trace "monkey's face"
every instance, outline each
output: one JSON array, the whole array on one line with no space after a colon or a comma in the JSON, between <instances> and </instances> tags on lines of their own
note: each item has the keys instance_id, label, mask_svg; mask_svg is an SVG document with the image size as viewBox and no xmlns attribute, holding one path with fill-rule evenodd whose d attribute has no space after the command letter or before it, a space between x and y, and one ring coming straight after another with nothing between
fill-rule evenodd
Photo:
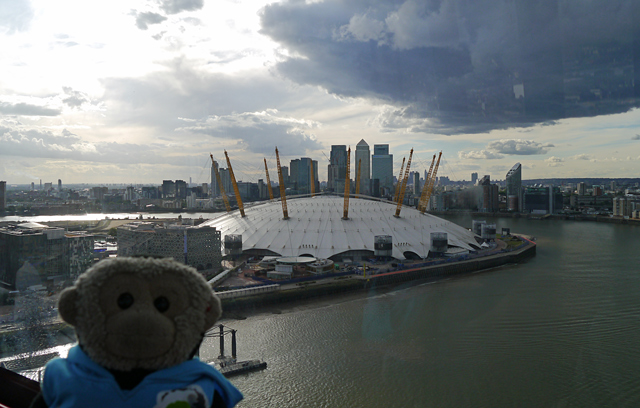
<instances>
[{"instance_id":1,"label":"monkey's face","mask_svg":"<svg viewBox=\"0 0 640 408\"><path fill-rule=\"evenodd\" d=\"M186 360L201 341L203 333L211 327L221 315L220 302L206 282L194 269L168 259L128 258L118 258L98 263L79 278L76 285L62 292L58 304L61 318L75 327L79 343L92 360L106 368L125 371L140 368L155 370L176 365Z\"/></svg>"},{"instance_id":2,"label":"monkey's face","mask_svg":"<svg viewBox=\"0 0 640 408\"><path fill-rule=\"evenodd\" d=\"M189 295L177 277L172 275L162 276L155 279L146 279L124 275L117 275L100 288L100 304L105 317L106 336L104 345L107 352L115 356L133 359L144 359L162 356L171 350L176 340L176 319L184 313L189 306Z\"/></svg>"}]
</instances>

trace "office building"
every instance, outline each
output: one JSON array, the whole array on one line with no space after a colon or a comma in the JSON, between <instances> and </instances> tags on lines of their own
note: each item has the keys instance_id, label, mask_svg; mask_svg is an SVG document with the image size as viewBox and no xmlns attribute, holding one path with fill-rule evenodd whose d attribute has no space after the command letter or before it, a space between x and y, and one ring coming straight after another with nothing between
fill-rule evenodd
<instances>
[{"instance_id":1,"label":"office building","mask_svg":"<svg viewBox=\"0 0 640 408\"><path fill-rule=\"evenodd\" d=\"M183 180L176 180L174 186L175 184L175 197L181 199L185 199L187 194L187 183Z\"/></svg>"},{"instance_id":2,"label":"office building","mask_svg":"<svg viewBox=\"0 0 640 408\"><path fill-rule=\"evenodd\" d=\"M548 186L546 187L525 187L523 194L523 207L525 212L537 214L551 214L563 209L563 198L562 193L559 187Z\"/></svg>"},{"instance_id":3,"label":"office building","mask_svg":"<svg viewBox=\"0 0 640 408\"><path fill-rule=\"evenodd\" d=\"M577 192L579 196L583 196L586 195L586 184L583 182L579 182L577 186Z\"/></svg>"},{"instance_id":4,"label":"office building","mask_svg":"<svg viewBox=\"0 0 640 408\"><path fill-rule=\"evenodd\" d=\"M372 172L371 178L379 180L379 185L380 191L384 193L381 195L390 195L393 188L393 155L389 154L389 144L383 144L381 145L374 145L374 153L371 160Z\"/></svg>"},{"instance_id":5,"label":"office building","mask_svg":"<svg viewBox=\"0 0 640 408\"><path fill-rule=\"evenodd\" d=\"M220 196L220 189L216 175L216 170L219 170L219 166L217 162L218 161L212 161L211 172L210 170L211 188L211 196L214 197Z\"/></svg>"},{"instance_id":6,"label":"office building","mask_svg":"<svg viewBox=\"0 0 640 408\"><path fill-rule=\"evenodd\" d=\"M298 175L298 169L300 161L300 159L295 159L290 161L289 172L290 173L289 180L289 184L290 185L286 186L294 189L297 189Z\"/></svg>"},{"instance_id":7,"label":"office building","mask_svg":"<svg viewBox=\"0 0 640 408\"><path fill-rule=\"evenodd\" d=\"M363 139L356 145L355 156L355 166L356 172L360 162L360 190L359 188L361 194L370 195L371 163L371 156L369 146Z\"/></svg>"},{"instance_id":8,"label":"office building","mask_svg":"<svg viewBox=\"0 0 640 408\"><path fill-rule=\"evenodd\" d=\"M92 264L93 254L94 237L83 232L71 233L65 233L64 228L55 228L33 222L13 224L0 228L0 282L3 286L12 290L23 290L32 285L41 285L50 286L66 280L74 280Z\"/></svg>"},{"instance_id":9,"label":"office building","mask_svg":"<svg viewBox=\"0 0 640 408\"><path fill-rule=\"evenodd\" d=\"M165 198L171 198L175 197L176 193L175 185L174 181L170 180L163 180L162 187L162 197Z\"/></svg>"},{"instance_id":10,"label":"office building","mask_svg":"<svg viewBox=\"0 0 640 408\"><path fill-rule=\"evenodd\" d=\"M516 163L508 172L506 175L506 181L507 207L509 211L514 211L518 212L522 211L522 181L521 183L522 172L520 163Z\"/></svg>"},{"instance_id":11,"label":"office building","mask_svg":"<svg viewBox=\"0 0 640 408\"><path fill-rule=\"evenodd\" d=\"M6 207L6 181L0 181L0 212L1 212L5 211Z\"/></svg>"},{"instance_id":12,"label":"office building","mask_svg":"<svg viewBox=\"0 0 640 408\"><path fill-rule=\"evenodd\" d=\"M633 208L632 205L633 201L632 197L626 196L620 197L613 197L613 216L631 217Z\"/></svg>"},{"instance_id":13,"label":"office building","mask_svg":"<svg viewBox=\"0 0 640 408\"><path fill-rule=\"evenodd\" d=\"M298 194L308 194L312 191L310 187L312 182L316 192L318 192L318 187L317 182L318 178L318 162L314 161L309 158L304 157L298 160L297 177L297 188ZM313 181L311 178L311 166L313 166Z\"/></svg>"},{"instance_id":14,"label":"office building","mask_svg":"<svg viewBox=\"0 0 640 408\"><path fill-rule=\"evenodd\" d=\"M220 269L222 260L220 231L212 227L196 227L184 225L174 225L162 226L147 222L135 222L117 227L118 237L118 256L125 256L144 255L166 257L170 257L181 263L191 266L202 272L216 272Z\"/></svg>"},{"instance_id":15,"label":"office building","mask_svg":"<svg viewBox=\"0 0 640 408\"><path fill-rule=\"evenodd\" d=\"M58 190L59 192L62 191L62 183L61 179L58 179Z\"/></svg>"},{"instance_id":16,"label":"office building","mask_svg":"<svg viewBox=\"0 0 640 408\"><path fill-rule=\"evenodd\" d=\"M479 173L475 172L471 174L471 182L474 186L475 185L478 179L478 174Z\"/></svg>"},{"instance_id":17,"label":"office building","mask_svg":"<svg viewBox=\"0 0 640 408\"><path fill-rule=\"evenodd\" d=\"M411 178L413 187L413 193L418 196L421 192L420 187L420 173L416 171L417 172L411 172L412 174Z\"/></svg>"},{"instance_id":18,"label":"office building","mask_svg":"<svg viewBox=\"0 0 640 408\"><path fill-rule=\"evenodd\" d=\"M334 191L338 191L338 186L341 185L344 187L344 182L346 177L347 159L347 149L346 145L332 145L330 153L330 163L328 167L327 189Z\"/></svg>"},{"instance_id":19,"label":"office building","mask_svg":"<svg viewBox=\"0 0 640 408\"><path fill-rule=\"evenodd\" d=\"M222 188L224 189L226 195L233 195L234 193L229 170L226 168L220 168L219 173L221 181ZM220 194L222 190L220 189Z\"/></svg>"}]
</instances>

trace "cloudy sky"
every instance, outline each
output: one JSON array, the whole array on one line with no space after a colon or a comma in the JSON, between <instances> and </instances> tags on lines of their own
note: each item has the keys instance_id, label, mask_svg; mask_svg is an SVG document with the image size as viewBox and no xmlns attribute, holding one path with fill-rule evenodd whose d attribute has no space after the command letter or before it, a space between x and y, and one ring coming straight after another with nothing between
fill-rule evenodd
<instances>
[{"instance_id":1,"label":"cloudy sky","mask_svg":"<svg viewBox=\"0 0 640 408\"><path fill-rule=\"evenodd\" d=\"M364 138L370 145L389 142L397 170L412 146L415 150L412 169L424 171L436 151L444 151L439 175L469 180L471 171L501 180L516 161L523 164L523 178L578 177L640 177L640 3L623 0L343 0L269 2L258 0L114 0L106 2L74 0L0 0L0 179L15 184L35 182L92 183L160 183L164 179L192 179L194 183L209 182L209 152L222 161L227 149L238 179L251 182L263 177L263 156L275 175L275 145L279 148L283 164L296 157L309 156L320 162L320 179L324 179L331 144L355 145Z\"/></svg>"}]
</instances>

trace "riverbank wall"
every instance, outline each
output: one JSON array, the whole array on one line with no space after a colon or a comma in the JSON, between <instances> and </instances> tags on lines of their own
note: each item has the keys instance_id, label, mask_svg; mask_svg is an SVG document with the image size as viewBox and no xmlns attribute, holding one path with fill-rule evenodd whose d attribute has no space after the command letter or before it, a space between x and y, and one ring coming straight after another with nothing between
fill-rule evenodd
<instances>
[{"instance_id":1,"label":"riverbank wall","mask_svg":"<svg viewBox=\"0 0 640 408\"><path fill-rule=\"evenodd\" d=\"M469 215L472 217L480 219L485 218L523 218L533 220L559 220L582 221L600 222L640 226L640 219L634 218L626 218L618 216L613 217L605 215L577 214L544 214L546 215L508 212L476 212L454 211L429 211L429 214L437 216L450 216Z\"/></svg>"},{"instance_id":2,"label":"riverbank wall","mask_svg":"<svg viewBox=\"0 0 640 408\"><path fill-rule=\"evenodd\" d=\"M536 243L525 239L526 243L523 247L511 251L494 254L483 257L442 264L411 269L407 269L368 276L354 275L332 278L306 285L300 285L274 292L257 295L222 300L223 311L229 316L241 311L258 311L264 307L282 304L294 301L306 300L323 296L336 295L351 292L389 287L411 281L421 282L426 281L435 281L457 276L474 273L510 264L520 263L534 256L536 252Z\"/></svg>"}]
</instances>

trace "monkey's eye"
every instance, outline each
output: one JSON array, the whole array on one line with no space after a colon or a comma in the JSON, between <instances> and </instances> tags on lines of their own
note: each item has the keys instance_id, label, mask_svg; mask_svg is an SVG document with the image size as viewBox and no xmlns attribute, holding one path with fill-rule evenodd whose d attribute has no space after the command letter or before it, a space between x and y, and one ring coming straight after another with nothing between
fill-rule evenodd
<instances>
[{"instance_id":1,"label":"monkey's eye","mask_svg":"<svg viewBox=\"0 0 640 408\"><path fill-rule=\"evenodd\" d=\"M163 313L169 309L170 304L169 300L165 297L164 296L160 296L154 300L154 305L159 312Z\"/></svg>"},{"instance_id":2,"label":"monkey's eye","mask_svg":"<svg viewBox=\"0 0 640 408\"><path fill-rule=\"evenodd\" d=\"M121 294L120 294L117 300L118 307L119 307L124 310L127 309L132 306L134 302L134 298L133 297L130 293L126 292Z\"/></svg>"}]
</instances>

